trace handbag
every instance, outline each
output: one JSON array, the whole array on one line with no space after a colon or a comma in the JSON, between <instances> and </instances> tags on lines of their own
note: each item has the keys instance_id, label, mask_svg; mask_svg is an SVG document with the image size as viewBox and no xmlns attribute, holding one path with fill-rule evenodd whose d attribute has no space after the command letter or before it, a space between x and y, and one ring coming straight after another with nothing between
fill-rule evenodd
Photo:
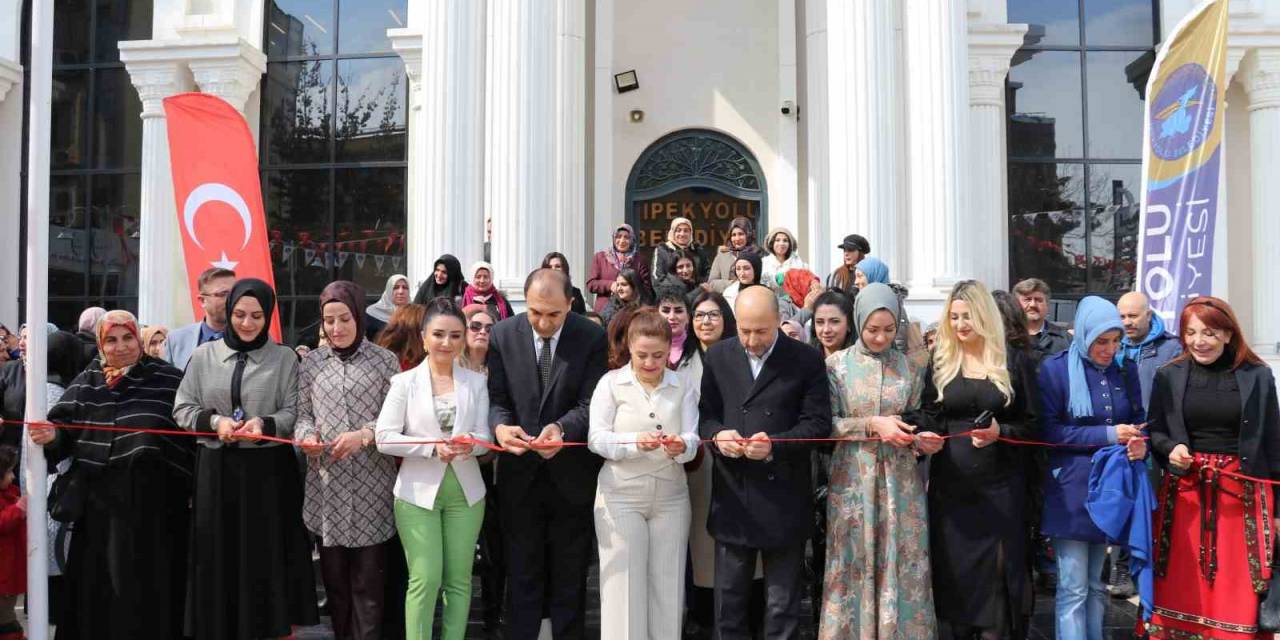
<instances>
[{"instance_id":1,"label":"handbag","mask_svg":"<svg viewBox=\"0 0 1280 640\"><path fill-rule=\"evenodd\" d=\"M49 516L58 522L67 523L73 523L81 518L84 514L88 498L89 484L88 475L81 465L73 465L71 469L59 475L54 482L48 497L48 508Z\"/></svg>"},{"instance_id":2,"label":"handbag","mask_svg":"<svg viewBox=\"0 0 1280 640\"><path fill-rule=\"evenodd\" d=\"M1273 567L1267 590L1260 599L1258 613L1258 626L1260 631L1271 633L1280 632L1280 567Z\"/></svg>"}]
</instances>

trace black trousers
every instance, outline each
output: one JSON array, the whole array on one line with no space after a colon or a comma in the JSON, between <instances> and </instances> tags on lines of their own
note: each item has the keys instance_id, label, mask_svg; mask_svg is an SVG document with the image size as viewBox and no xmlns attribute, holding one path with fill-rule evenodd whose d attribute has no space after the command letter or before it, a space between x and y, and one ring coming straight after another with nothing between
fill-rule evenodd
<instances>
[{"instance_id":1,"label":"black trousers","mask_svg":"<svg viewBox=\"0 0 1280 640\"><path fill-rule=\"evenodd\" d=\"M506 627L508 640L534 640L538 637L544 610L549 611L554 640L579 640L585 637L587 572L592 555L594 523L591 505L573 505L563 502L545 470L538 474L525 492L500 491L501 527L506 546L507 586Z\"/></svg>"},{"instance_id":2,"label":"black trousers","mask_svg":"<svg viewBox=\"0 0 1280 640\"><path fill-rule=\"evenodd\" d=\"M318 545L321 569L335 640L383 640L382 628L386 579L387 543L355 548Z\"/></svg>"},{"instance_id":3,"label":"black trousers","mask_svg":"<svg viewBox=\"0 0 1280 640\"><path fill-rule=\"evenodd\" d=\"M752 638L752 585L758 553L763 563L765 595L764 637L770 640L789 640L799 637L801 626L801 602L805 591L804 576L805 540L789 547L773 549L760 549L724 543L717 540L715 562L715 607L716 627L720 640L748 640Z\"/></svg>"}]
</instances>

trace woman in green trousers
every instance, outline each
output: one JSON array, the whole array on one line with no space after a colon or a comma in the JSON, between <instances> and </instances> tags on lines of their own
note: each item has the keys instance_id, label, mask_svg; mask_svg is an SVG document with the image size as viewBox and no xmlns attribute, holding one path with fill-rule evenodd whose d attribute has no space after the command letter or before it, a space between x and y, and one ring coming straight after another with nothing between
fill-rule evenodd
<instances>
[{"instance_id":1,"label":"woman in green trousers","mask_svg":"<svg viewBox=\"0 0 1280 640\"><path fill-rule=\"evenodd\" d=\"M394 487L396 524L405 552L410 575L405 605L407 640L430 640L437 597L443 592L442 637L446 640L464 639L471 596L471 575L476 541L483 523L485 488L475 456L475 441L492 441L487 422L489 399L485 376L455 364L466 336L463 314L451 300L439 298L428 303L422 332L427 358L415 368L394 377L377 422L376 441L380 452L404 458Z\"/></svg>"}]
</instances>

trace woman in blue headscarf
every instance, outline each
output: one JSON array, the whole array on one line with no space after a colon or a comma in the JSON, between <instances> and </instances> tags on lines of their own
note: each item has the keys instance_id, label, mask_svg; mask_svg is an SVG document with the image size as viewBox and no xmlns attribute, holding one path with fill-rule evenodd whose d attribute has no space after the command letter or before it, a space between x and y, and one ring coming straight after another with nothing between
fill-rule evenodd
<instances>
[{"instance_id":1,"label":"woman in blue headscarf","mask_svg":"<svg viewBox=\"0 0 1280 640\"><path fill-rule=\"evenodd\" d=\"M854 284L857 289L861 290L871 283L876 283L889 284L889 269L886 263L879 259L873 256L867 256L860 261L856 266Z\"/></svg>"},{"instance_id":2,"label":"woman in blue headscarf","mask_svg":"<svg viewBox=\"0 0 1280 640\"><path fill-rule=\"evenodd\" d=\"M1100 575L1106 552L1106 538L1091 519L1085 507L1092 456L1097 449L1112 444L1127 444L1131 460L1146 456L1146 443L1142 436L1145 419L1137 367L1122 367L1115 358L1123 336L1123 326L1116 305L1100 297L1089 296L1080 301L1075 316L1075 333L1069 349L1044 359L1039 372L1043 436L1046 441L1063 446L1049 449L1049 465L1043 479L1044 507L1041 532L1052 540L1058 563L1058 584L1056 594L1056 630L1061 640L1100 640L1107 597Z\"/></svg>"}]
</instances>

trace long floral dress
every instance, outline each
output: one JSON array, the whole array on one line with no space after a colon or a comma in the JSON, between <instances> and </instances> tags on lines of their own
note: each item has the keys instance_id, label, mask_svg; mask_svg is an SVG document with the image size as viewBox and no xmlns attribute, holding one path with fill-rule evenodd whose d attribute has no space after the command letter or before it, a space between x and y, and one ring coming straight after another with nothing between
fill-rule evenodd
<instances>
[{"instance_id":1,"label":"long floral dress","mask_svg":"<svg viewBox=\"0 0 1280 640\"><path fill-rule=\"evenodd\" d=\"M926 496L913 451L878 442L856 441L836 444L830 471L827 550L824 591L819 637L823 639L869 638L927 640L937 637L937 627L931 586ZM919 408L923 385L919 370L909 363L907 356L893 349L876 355L858 344L827 358L833 408L833 434L863 439L870 417L900 415Z\"/></svg>"}]
</instances>

